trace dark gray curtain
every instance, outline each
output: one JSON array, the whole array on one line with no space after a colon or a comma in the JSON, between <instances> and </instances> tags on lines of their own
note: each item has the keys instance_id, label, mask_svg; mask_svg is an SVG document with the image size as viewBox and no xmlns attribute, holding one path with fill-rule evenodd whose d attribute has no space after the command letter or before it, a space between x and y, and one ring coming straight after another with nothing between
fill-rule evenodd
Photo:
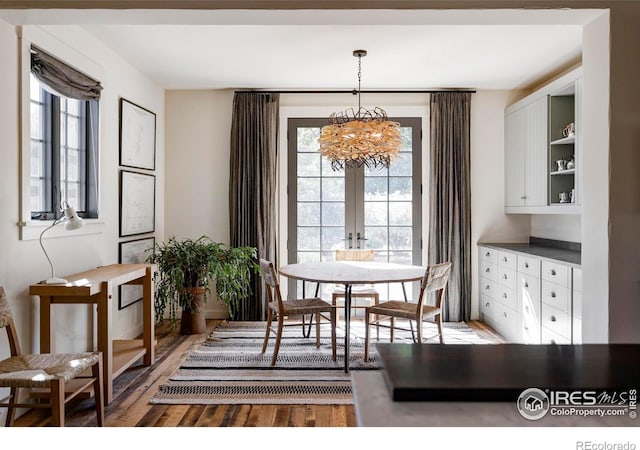
<instances>
[{"instance_id":1,"label":"dark gray curtain","mask_svg":"<svg viewBox=\"0 0 640 450\"><path fill-rule=\"evenodd\" d=\"M279 95L266 93L235 93L234 97L231 136L230 182L229 191L231 246L251 246L257 249L258 257L272 261L276 267L276 190ZM245 299L234 314L233 320L265 320L265 309L260 276L254 274L252 278L252 294L250 298Z\"/></svg>"},{"instance_id":2,"label":"dark gray curtain","mask_svg":"<svg viewBox=\"0 0 640 450\"><path fill-rule=\"evenodd\" d=\"M84 101L93 100L99 100L102 87L99 82L89 77L49 54L36 47L31 46L31 71L35 77L53 93L53 94Z\"/></svg>"},{"instance_id":3,"label":"dark gray curtain","mask_svg":"<svg viewBox=\"0 0 640 450\"><path fill-rule=\"evenodd\" d=\"M430 166L430 195L429 242L428 261L433 264L449 261L453 264L443 307L443 321L466 321L470 320L471 304L471 255L470 160L470 109L471 93L432 93L430 104L431 137Z\"/></svg>"}]
</instances>

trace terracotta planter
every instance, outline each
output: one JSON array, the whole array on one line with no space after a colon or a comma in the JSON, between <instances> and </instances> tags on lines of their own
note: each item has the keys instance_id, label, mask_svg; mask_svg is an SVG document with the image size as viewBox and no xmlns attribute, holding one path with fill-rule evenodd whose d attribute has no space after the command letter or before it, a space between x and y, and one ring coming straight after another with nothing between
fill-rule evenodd
<instances>
[{"instance_id":1,"label":"terracotta planter","mask_svg":"<svg viewBox=\"0 0 640 450\"><path fill-rule=\"evenodd\" d=\"M204 300L205 294L205 288L190 288L189 290L194 293L194 298L191 307L191 311L183 310L181 316L180 333L185 335L192 334L200 334L206 332L205 309L205 304Z\"/></svg>"}]
</instances>

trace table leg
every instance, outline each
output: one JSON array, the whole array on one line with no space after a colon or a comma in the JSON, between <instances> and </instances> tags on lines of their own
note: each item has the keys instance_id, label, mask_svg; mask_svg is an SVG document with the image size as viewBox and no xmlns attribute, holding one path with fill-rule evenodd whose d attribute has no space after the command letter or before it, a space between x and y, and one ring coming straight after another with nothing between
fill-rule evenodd
<instances>
[{"instance_id":1,"label":"table leg","mask_svg":"<svg viewBox=\"0 0 640 450\"><path fill-rule=\"evenodd\" d=\"M344 356L345 360L344 365L345 374L349 372L349 353L350 331L351 302L352 300L352 285L348 284L345 284L345 297L344 301L345 307L345 333Z\"/></svg>"},{"instance_id":2,"label":"table leg","mask_svg":"<svg viewBox=\"0 0 640 450\"><path fill-rule=\"evenodd\" d=\"M98 351L102 352L103 360L104 403L107 405L111 403L113 396L113 343L111 338L112 330L112 291L110 283L104 282L97 302L98 320Z\"/></svg>"},{"instance_id":3,"label":"table leg","mask_svg":"<svg viewBox=\"0 0 640 450\"><path fill-rule=\"evenodd\" d=\"M143 344L146 350L143 360L144 366L149 366L153 364L155 359L154 336L154 327L155 323L154 314L154 297L152 281L152 272L151 268L147 268L143 281Z\"/></svg>"},{"instance_id":4,"label":"table leg","mask_svg":"<svg viewBox=\"0 0 640 450\"><path fill-rule=\"evenodd\" d=\"M51 323L52 319L51 308L51 296L40 296L40 353L51 353Z\"/></svg>"}]
</instances>

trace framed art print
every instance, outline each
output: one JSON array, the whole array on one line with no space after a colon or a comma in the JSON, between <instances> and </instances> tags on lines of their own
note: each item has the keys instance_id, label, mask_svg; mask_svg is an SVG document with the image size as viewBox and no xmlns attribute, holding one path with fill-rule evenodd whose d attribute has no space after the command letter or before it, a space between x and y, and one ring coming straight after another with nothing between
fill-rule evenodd
<instances>
[{"instance_id":1,"label":"framed art print","mask_svg":"<svg viewBox=\"0 0 640 450\"><path fill-rule=\"evenodd\" d=\"M146 263L147 258L152 253L155 246L155 237L146 238L119 243L119 263L124 264L141 264ZM141 300L143 296L143 287L140 285L121 285L119 288L119 296L118 309L121 310Z\"/></svg>"},{"instance_id":2,"label":"framed art print","mask_svg":"<svg viewBox=\"0 0 640 450\"><path fill-rule=\"evenodd\" d=\"M155 176L146 174L122 170L120 178L120 236L124 237L153 232L155 231Z\"/></svg>"},{"instance_id":3,"label":"framed art print","mask_svg":"<svg viewBox=\"0 0 640 450\"><path fill-rule=\"evenodd\" d=\"M156 115L152 112L133 103L121 97L120 102L120 165L135 168L151 170L155 170L156 121Z\"/></svg>"}]
</instances>

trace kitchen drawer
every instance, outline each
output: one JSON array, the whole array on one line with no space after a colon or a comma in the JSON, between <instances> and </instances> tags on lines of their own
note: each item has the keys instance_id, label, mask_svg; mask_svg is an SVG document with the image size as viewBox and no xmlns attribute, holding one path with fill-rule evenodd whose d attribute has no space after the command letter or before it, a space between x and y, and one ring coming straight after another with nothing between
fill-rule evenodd
<instances>
[{"instance_id":1,"label":"kitchen drawer","mask_svg":"<svg viewBox=\"0 0 640 450\"><path fill-rule=\"evenodd\" d=\"M516 312L510 308L500 304L495 304L496 307L494 311L494 319L495 323L494 328L509 342L517 342L518 338L518 317Z\"/></svg>"},{"instance_id":2,"label":"kitchen drawer","mask_svg":"<svg viewBox=\"0 0 640 450\"><path fill-rule=\"evenodd\" d=\"M535 315L535 320L540 321L540 306L541 302L540 297L540 282L537 278L521 274L518 274L518 280L519 284L518 293L518 306L517 311L524 315Z\"/></svg>"},{"instance_id":3,"label":"kitchen drawer","mask_svg":"<svg viewBox=\"0 0 640 450\"><path fill-rule=\"evenodd\" d=\"M498 263L497 262L497 255L498 251L494 249L486 247L479 247L479 257L480 261L485 261L494 264Z\"/></svg>"},{"instance_id":4,"label":"kitchen drawer","mask_svg":"<svg viewBox=\"0 0 640 450\"><path fill-rule=\"evenodd\" d=\"M517 266L517 255L514 253L502 251L498 251L498 266L511 269L512 270L516 270Z\"/></svg>"},{"instance_id":5,"label":"kitchen drawer","mask_svg":"<svg viewBox=\"0 0 640 450\"><path fill-rule=\"evenodd\" d=\"M517 291L509 288L498 283L497 288L497 300L503 304L503 305L513 309L514 311L517 310Z\"/></svg>"},{"instance_id":6,"label":"kitchen drawer","mask_svg":"<svg viewBox=\"0 0 640 450\"><path fill-rule=\"evenodd\" d=\"M529 256L523 255L517 255L517 272L525 274L535 277L540 277L540 272L541 260L537 258Z\"/></svg>"},{"instance_id":7,"label":"kitchen drawer","mask_svg":"<svg viewBox=\"0 0 640 450\"><path fill-rule=\"evenodd\" d=\"M579 268L575 268L575 266L572 270L573 275L572 282L572 286L574 291L578 291L582 292L582 270Z\"/></svg>"},{"instance_id":8,"label":"kitchen drawer","mask_svg":"<svg viewBox=\"0 0 640 450\"><path fill-rule=\"evenodd\" d=\"M571 344L571 316L568 314L543 303L541 308L542 316L541 324L543 328L546 328L562 336L566 337Z\"/></svg>"},{"instance_id":9,"label":"kitchen drawer","mask_svg":"<svg viewBox=\"0 0 640 450\"><path fill-rule=\"evenodd\" d=\"M528 306L522 313L518 313L518 342L526 344L540 344L541 340L541 328L539 312L539 307L535 312L533 306Z\"/></svg>"},{"instance_id":10,"label":"kitchen drawer","mask_svg":"<svg viewBox=\"0 0 640 450\"><path fill-rule=\"evenodd\" d=\"M566 336L561 335L551 330L544 326L542 326L541 331L541 344L556 344L558 345L571 344L570 339Z\"/></svg>"},{"instance_id":11,"label":"kitchen drawer","mask_svg":"<svg viewBox=\"0 0 640 450\"><path fill-rule=\"evenodd\" d=\"M562 264L544 260L541 265L542 269L541 274L542 272L541 278L544 280L550 281L563 286L568 287L570 286L569 281L569 266Z\"/></svg>"},{"instance_id":12,"label":"kitchen drawer","mask_svg":"<svg viewBox=\"0 0 640 450\"><path fill-rule=\"evenodd\" d=\"M480 261L480 271L479 276L486 279L493 281L497 281L498 272L496 265L485 261Z\"/></svg>"},{"instance_id":13,"label":"kitchen drawer","mask_svg":"<svg viewBox=\"0 0 640 450\"><path fill-rule=\"evenodd\" d=\"M516 271L514 270L498 266L498 276L497 280L498 284L502 285L510 289L515 290L517 289L517 280Z\"/></svg>"},{"instance_id":14,"label":"kitchen drawer","mask_svg":"<svg viewBox=\"0 0 640 450\"><path fill-rule=\"evenodd\" d=\"M480 290L481 294L494 299L497 297L497 284L493 281L484 278L480 278Z\"/></svg>"},{"instance_id":15,"label":"kitchen drawer","mask_svg":"<svg viewBox=\"0 0 640 450\"><path fill-rule=\"evenodd\" d=\"M489 324L493 326L494 324L494 315L495 303L494 299L484 295L481 295L480 310L484 322Z\"/></svg>"},{"instance_id":16,"label":"kitchen drawer","mask_svg":"<svg viewBox=\"0 0 640 450\"><path fill-rule=\"evenodd\" d=\"M569 288L547 281L543 280L541 286L541 302L558 309L567 314L571 314L571 300Z\"/></svg>"}]
</instances>

